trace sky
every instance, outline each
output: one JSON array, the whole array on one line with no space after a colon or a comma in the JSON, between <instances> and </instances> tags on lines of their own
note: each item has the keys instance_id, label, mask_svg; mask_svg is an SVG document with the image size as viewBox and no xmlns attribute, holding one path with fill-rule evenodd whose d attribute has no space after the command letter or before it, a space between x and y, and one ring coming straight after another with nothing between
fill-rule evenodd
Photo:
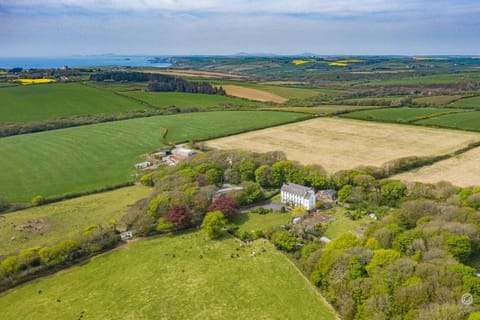
<instances>
[{"instance_id":1,"label":"sky","mask_svg":"<svg viewBox=\"0 0 480 320\"><path fill-rule=\"evenodd\" d=\"M33 0L0 0L0 56L7 57L30 56L59 56L115 53L119 54L174 55L213 55L234 54L242 52L292 55L306 53L329 55L374 55L378 54L405 55L480 55L480 1L476 0L260 0Z\"/></svg>"}]
</instances>

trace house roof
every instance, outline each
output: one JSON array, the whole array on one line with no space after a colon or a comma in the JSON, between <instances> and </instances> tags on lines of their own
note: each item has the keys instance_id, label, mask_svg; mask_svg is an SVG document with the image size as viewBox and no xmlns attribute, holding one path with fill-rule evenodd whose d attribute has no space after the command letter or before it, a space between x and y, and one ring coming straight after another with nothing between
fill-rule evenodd
<instances>
[{"instance_id":1,"label":"house roof","mask_svg":"<svg viewBox=\"0 0 480 320\"><path fill-rule=\"evenodd\" d=\"M336 197L337 197L337 191L333 189L327 189L325 190L321 190L317 192L317 195L322 196L327 196L331 198Z\"/></svg>"},{"instance_id":2,"label":"house roof","mask_svg":"<svg viewBox=\"0 0 480 320\"><path fill-rule=\"evenodd\" d=\"M291 193L304 198L308 198L314 195L314 190L311 188L292 183L284 183L282 186L281 191Z\"/></svg>"}]
</instances>

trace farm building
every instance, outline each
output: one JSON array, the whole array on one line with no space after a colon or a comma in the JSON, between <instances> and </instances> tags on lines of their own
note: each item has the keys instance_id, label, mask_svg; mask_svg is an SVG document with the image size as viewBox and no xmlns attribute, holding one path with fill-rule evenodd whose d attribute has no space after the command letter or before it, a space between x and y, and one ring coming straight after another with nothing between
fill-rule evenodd
<instances>
[{"instance_id":1,"label":"farm building","mask_svg":"<svg viewBox=\"0 0 480 320\"><path fill-rule=\"evenodd\" d=\"M338 196L337 191L333 189L327 189L325 190L321 190L316 193L316 196L318 200L326 203L332 204L337 202Z\"/></svg>"},{"instance_id":2,"label":"farm building","mask_svg":"<svg viewBox=\"0 0 480 320\"><path fill-rule=\"evenodd\" d=\"M186 158L192 156L196 153L194 150L186 148L180 147L179 147L172 150L172 154L178 157Z\"/></svg>"},{"instance_id":3,"label":"farm building","mask_svg":"<svg viewBox=\"0 0 480 320\"><path fill-rule=\"evenodd\" d=\"M284 183L281 188L281 201L287 204L291 204L295 206L302 206L308 210L314 210L316 202L316 198L314 190L311 188L292 183Z\"/></svg>"},{"instance_id":4,"label":"farm building","mask_svg":"<svg viewBox=\"0 0 480 320\"><path fill-rule=\"evenodd\" d=\"M121 240L124 241L131 239L133 236L133 232L131 231L125 231L120 234Z\"/></svg>"},{"instance_id":5,"label":"farm building","mask_svg":"<svg viewBox=\"0 0 480 320\"><path fill-rule=\"evenodd\" d=\"M140 169L144 169L149 167L152 166L152 163L148 161L144 162L135 164L135 168Z\"/></svg>"}]
</instances>

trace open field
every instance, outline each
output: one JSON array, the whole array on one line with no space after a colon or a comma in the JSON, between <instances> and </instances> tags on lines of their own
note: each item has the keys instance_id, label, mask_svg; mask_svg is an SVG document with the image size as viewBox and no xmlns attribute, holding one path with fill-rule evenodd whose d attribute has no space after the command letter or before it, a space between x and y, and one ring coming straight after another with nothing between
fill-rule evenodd
<instances>
[{"instance_id":1,"label":"open field","mask_svg":"<svg viewBox=\"0 0 480 320\"><path fill-rule=\"evenodd\" d=\"M480 140L480 134L467 132L393 124L388 124L353 120L329 118L319 118L301 122L237 135L209 141L207 145L214 148L227 149L238 148L261 152L280 150L286 153L288 158L304 164L320 164L330 173L345 169L368 165L379 166L387 161L408 156L430 156L448 153L463 147L472 142Z\"/></svg>"},{"instance_id":2,"label":"open field","mask_svg":"<svg viewBox=\"0 0 480 320\"><path fill-rule=\"evenodd\" d=\"M223 88L228 95L243 98L257 101L268 102L282 103L287 101L288 99L272 93L265 91L257 89L244 87L235 85L222 85Z\"/></svg>"},{"instance_id":3,"label":"open field","mask_svg":"<svg viewBox=\"0 0 480 320\"><path fill-rule=\"evenodd\" d=\"M108 254L95 258L85 265L74 267L51 276L28 283L0 297L0 309L5 319L77 319L81 316L86 319L310 319L325 320L336 318L314 286L308 282L288 259L264 239L242 247L236 239L228 237L217 241L205 240L201 232L192 233L135 242ZM256 252L256 256L251 256L251 252Z\"/></svg>"},{"instance_id":4,"label":"open field","mask_svg":"<svg viewBox=\"0 0 480 320\"><path fill-rule=\"evenodd\" d=\"M107 225L113 220L117 220L126 213L128 206L139 200L149 196L151 189L143 186L132 186L108 192L91 195L41 206L6 214L0 216L0 256L14 253L18 251L36 246L48 245L64 239L68 239L75 236L87 227L97 224Z\"/></svg>"},{"instance_id":5,"label":"open field","mask_svg":"<svg viewBox=\"0 0 480 320\"><path fill-rule=\"evenodd\" d=\"M444 106L454 101L461 99L464 96L458 95L443 95L439 96L430 96L417 98L413 99L414 101L415 102L420 103L424 103L436 106Z\"/></svg>"},{"instance_id":6,"label":"open field","mask_svg":"<svg viewBox=\"0 0 480 320\"><path fill-rule=\"evenodd\" d=\"M203 109L214 107L229 106L261 106L263 103L225 96L219 95L198 94L192 93L168 92L152 92L130 91L128 92L122 92L123 95L129 96L146 102L152 106L159 108L166 108L171 106L175 106L181 108L195 107Z\"/></svg>"},{"instance_id":7,"label":"open field","mask_svg":"<svg viewBox=\"0 0 480 320\"><path fill-rule=\"evenodd\" d=\"M366 84L367 86L374 85L392 85L427 84L444 84L464 82L475 81L480 81L480 72L470 72L472 73L454 74L449 74L433 75L425 76L411 75L413 76L398 79L384 80L378 80L372 81Z\"/></svg>"},{"instance_id":8,"label":"open field","mask_svg":"<svg viewBox=\"0 0 480 320\"><path fill-rule=\"evenodd\" d=\"M480 96L476 96L476 97L467 98L458 100L452 103L451 106L455 107L464 108L471 108L480 109Z\"/></svg>"},{"instance_id":9,"label":"open field","mask_svg":"<svg viewBox=\"0 0 480 320\"><path fill-rule=\"evenodd\" d=\"M328 227L324 234L328 238L333 240L338 237L347 232L358 233L360 228L367 225L373 221L371 218L365 216L357 220L352 220L345 216L346 209L341 207L336 207L325 212L332 215L336 219L329 223Z\"/></svg>"},{"instance_id":10,"label":"open field","mask_svg":"<svg viewBox=\"0 0 480 320\"><path fill-rule=\"evenodd\" d=\"M416 108L402 107L400 108L391 108L372 110L356 111L342 116L345 117L354 119L367 120L383 121L392 122L410 122L425 118L426 117L434 117L446 114L453 113L463 112L464 110L460 109L444 108Z\"/></svg>"},{"instance_id":11,"label":"open field","mask_svg":"<svg viewBox=\"0 0 480 320\"><path fill-rule=\"evenodd\" d=\"M240 75L225 73L215 72L196 70L171 69L165 69L154 69L142 70L142 72L147 73L155 73L168 75L179 76L197 77L208 78L229 78L240 79L245 77Z\"/></svg>"},{"instance_id":12,"label":"open field","mask_svg":"<svg viewBox=\"0 0 480 320\"><path fill-rule=\"evenodd\" d=\"M259 110L264 110L283 111L304 113L317 115L316 114L324 115L335 114L340 112L361 110L366 109L379 108L383 108L379 106L360 106L338 105L320 105L322 106L308 107L272 107L262 108Z\"/></svg>"},{"instance_id":13,"label":"open field","mask_svg":"<svg viewBox=\"0 0 480 320\"><path fill-rule=\"evenodd\" d=\"M473 112L466 112L450 114L445 115L433 118L418 121L415 123L434 126L440 126L456 128L467 130L473 130L480 131L480 111L475 111Z\"/></svg>"},{"instance_id":14,"label":"open field","mask_svg":"<svg viewBox=\"0 0 480 320\"><path fill-rule=\"evenodd\" d=\"M76 83L68 83L66 84L53 84L21 86L16 86L9 88L2 88L0 91L0 122L21 122L46 120L78 115L109 113L119 112L128 110L145 109L143 105L130 100L108 92Z\"/></svg>"},{"instance_id":15,"label":"open field","mask_svg":"<svg viewBox=\"0 0 480 320\"><path fill-rule=\"evenodd\" d=\"M304 118L303 114L265 111L225 111L223 112L204 112L133 119L31 134L8 137L0 139L0 182L0 195L11 201L28 201L37 194L51 196L74 192L79 192L117 184L133 180L134 164L145 160L141 155L163 147L161 140L163 127L169 128L167 142L177 142L207 139L288 122Z\"/></svg>"},{"instance_id":16,"label":"open field","mask_svg":"<svg viewBox=\"0 0 480 320\"><path fill-rule=\"evenodd\" d=\"M242 214L236 217L232 222L239 226L239 232L253 232L259 230L266 232L270 230L276 230L280 228L280 226L288 224L291 220L291 216L289 212L284 213L272 212L273 213L262 214L252 213L248 213Z\"/></svg>"},{"instance_id":17,"label":"open field","mask_svg":"<svg viewBox=\"0 0 480 320\"><path fill-rule=\"evenodd\" d=\"M397 175L392 178L408 181L417 181L427 183L435 183L441 181L448 181L458 186L464 187L473 186L480 186L480 173L479 169L480 159L480 148L476 148L453 158L438 162L430 166L423 167L419 169Z\"/></svg>"}]
</instances>

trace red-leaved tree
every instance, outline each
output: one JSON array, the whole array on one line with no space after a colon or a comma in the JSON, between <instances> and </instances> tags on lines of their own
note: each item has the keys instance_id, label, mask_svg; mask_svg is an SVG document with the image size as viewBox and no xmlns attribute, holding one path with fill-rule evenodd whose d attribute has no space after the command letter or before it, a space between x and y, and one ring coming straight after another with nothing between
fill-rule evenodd
<instances>
[{"instance_id":1,"label":"red-leaved tree","mask_svg":"<svg viewBox=\"0 0 480 320\"><path fill-rule=\"evenodd\" d=\"M237 205L236 201L233 198L226 196L215 198L209 208L209 211L221 211L227 219L231 219L238 215Z\"/></svg>"},{"instance_id":2,"label":"red-leaved tree","mask_svg":"<svg viewBox=\"0 0 480 320\"><path fill-rule=\"evenodd\" d=\"M164 220L173 223L175 227L187 227L191 220L191 217L190 213L188 209L185 205L172 205L169 210L167 214L165 215Z\"/></svg>"}]
</instances>

